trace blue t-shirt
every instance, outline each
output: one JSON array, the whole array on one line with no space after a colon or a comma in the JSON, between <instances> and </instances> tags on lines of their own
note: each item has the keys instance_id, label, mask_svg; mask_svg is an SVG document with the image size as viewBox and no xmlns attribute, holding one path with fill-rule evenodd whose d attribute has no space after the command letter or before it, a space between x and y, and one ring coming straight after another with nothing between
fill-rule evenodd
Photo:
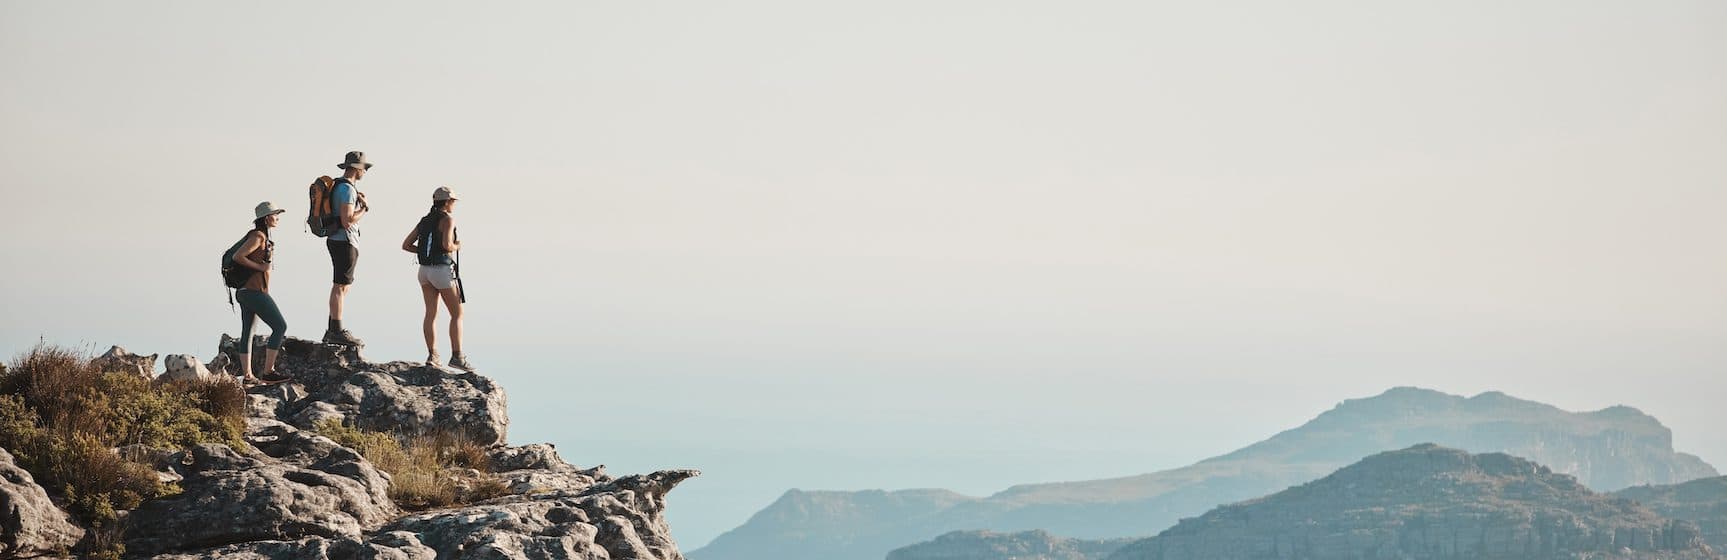
<instances>
[{"instance_id":1,"label":"blue t-shirt","mask_svg":"<svg viewBox=\"0 0 1727 560\"><path fill-rule=\"evenodd\" d=\"M345 180L339 180L335 182L332 197L332 201L338 216L340 216L341 210L340 206L345 204L354 206L353 210L357 210L357 193L352 184ZM347 229L338 229L330 234L328 239L339 241L355 242L358 236L350 234L351 227Z\"/></svg>"}]
</instances>

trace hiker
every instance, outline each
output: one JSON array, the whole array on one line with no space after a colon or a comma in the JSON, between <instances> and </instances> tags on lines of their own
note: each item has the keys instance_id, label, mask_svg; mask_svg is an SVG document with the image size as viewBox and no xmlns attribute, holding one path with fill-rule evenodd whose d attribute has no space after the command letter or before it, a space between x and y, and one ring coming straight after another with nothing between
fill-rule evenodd
<instances>
[{"instance_id":1,"label":"hiker","mask_svg":"<svg viewBox=\"0 0 1727 560\"><path fill-rule=\"evenodd\" d=\"M418 278L425 306L423 333L428 353L427 364L436 367L440 358L436 345L434 324L438 313L438 299L442 300L450 315L449 335L452 354L448 366L469 372L473 369L462 349L462 334L463 304L452 254L460 250L461 244L455 233L454 221L451 212L458 199L449 187L439 187L433 192L431 210L405 238L402 245L403 250L415 253L420 264Z\"/></svg>"},{"instance_id":2,"label":"hiker","mask_svg":"<svg viewBox=\"0 0 1727 560\"><path fill-rule=\"evenodd\" d=\"M329 325L322 339L326 343L359 345L363 342L343 327L342 318L345 300L349 286L353 283L359 254L356 243L360 234L356 226L369 210L364 196L355 185L374 164L367 161L363 152L352 151L347 153L342 164L337 166L344 171L341 178L335 180L332 193L337 227L327 236L326 244L333 266L333 283L329 299Z\"/></svg>"},{"instance_id":3,"label":"hiker","mask_svg":"<svg viewBox=\"0 0 1727 560\"><path fill-rule=\"evenodd\" d=\"M286 322L269 292L269 283L275 242L270 237L270 230L279 224L279 217L285 210L276 208L271 202L265 201L255 207L253 227L232 252L231 261L243 268L239 273L248 276L233 295L240 306L242 326L237 350L241 374L241 382L245 385L272 384L287 380L287 377L277 377L275 370L276 359L286 337ZM263 357L261 378L253 376L251 355L253 325L259 317L271 328Z\"/></svg>"}]
</instances>

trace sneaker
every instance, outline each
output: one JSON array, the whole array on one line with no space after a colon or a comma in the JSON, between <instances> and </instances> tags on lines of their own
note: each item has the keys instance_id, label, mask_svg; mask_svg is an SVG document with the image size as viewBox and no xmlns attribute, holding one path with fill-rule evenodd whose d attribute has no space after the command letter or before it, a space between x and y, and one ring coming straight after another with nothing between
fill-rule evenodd
<instances>
[{"instance_id":1,"label":"sneaker","mask_svg":"<svg viewBox=\"0 0 1727 560\"><path fill-rule=\"evenodd\" d=\"M293 380L294 376L278 372L273 372L264 374L258 378L261 385L275 385Z\"/></svg>"},{"instance_id":2,"label":"sneaker","mask_svg":"<svg viewBox=\"0 0 1727 560\"><path fill-rule=\"evenodd\" d=\"M323 338L324 343L354 346L363 345L362 341L353 335L346 328L341 330L327 330Z\"/></svg>"},{"instance_id":3,"label":"sneaker","mask_svg":"<svg viewBox=\"0 0 1727 560\"><path fill-rule=\"evenodd\" d=\"M425 364L428 367L438 367L441 357L438 353L434 352L428 354Z\"/></svg>"},{"instance_id":4,"label":"sneaker","mask_svg":"<svg viewBox=\"0 0 1727 560\"><path fill-rule=\"evenodd\" d=\"M472 371L473 367L469 362L466 355L458 352L453 355L448 365L453 368L465 371Z\"/></svg>"}]
</instances>

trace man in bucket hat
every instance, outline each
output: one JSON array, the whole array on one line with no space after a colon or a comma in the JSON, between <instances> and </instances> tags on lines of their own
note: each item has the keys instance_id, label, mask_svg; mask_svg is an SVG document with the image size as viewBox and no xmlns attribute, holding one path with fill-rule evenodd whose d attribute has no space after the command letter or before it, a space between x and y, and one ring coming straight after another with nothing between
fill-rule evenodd
<instances>
[{"instance_id":1,"label":"man in bucket hat","mask_svg":"<svg viewBox=\"0 0 1727 560\"><path fill-rule=\"evenodd\" d=\"M338 228L327 237L326 244L331 258L333 270L333 283L329 299L329 324L322 341L329 343L352 345L359 345L363 342L343 327L342 318L345 300L349 286L353 283L359 252L356 244L359 236L357 225L368 211L364 195L354 186L372 166L362 151L349 151L338 167L344 170L342 177L335 182L331 198L336 206Z\"/></svg>"}]
</instances>

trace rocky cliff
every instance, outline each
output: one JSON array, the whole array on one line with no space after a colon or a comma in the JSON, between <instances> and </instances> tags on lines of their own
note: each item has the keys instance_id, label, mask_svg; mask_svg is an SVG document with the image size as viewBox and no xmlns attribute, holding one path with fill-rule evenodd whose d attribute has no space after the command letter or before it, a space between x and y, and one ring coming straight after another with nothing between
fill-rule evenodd
<instances>
[{"instance_id":1,"label":"rocky cliff","mask_svg":"<svg viewBox=\"0 0 1727 560\"><path fill-rule=\"evenodd\" d=\"M934 540L894 550L887 556L887 560L1103 560L1115 551L1130 543L1133 539L1088 540L1057 537L1045 531L1036 530L1014 533L999 533L988 531L956 531L938 537Z\"/></svg>"},{"instance_id":2,"label":"rocky cliff","mask_svg":"<svg viewBox=\"0 0 1727 560\"><path fill-rule=\"evenodd\" d=\"M601 467L582 469L565 462L549 444L508 446L504 391L488 377L405 362L371 363L356 350L290 338L277 368L294 376L293 382L250 390L243 449L207 443L186 450L132 449L127 452L152 464L162 479L177 483L182 491L120 514L127 557L173 559L516 559L543 558L681 560L663 516L667 492L697 471L675 470L619 477L608 476ZM359 452L317 432L318 427L336 425L406 435L461 432L465 441L475 442L485 469L458 473L461 483L489 489L456 488L472 498L457 505L412 508L392 501L392 487L411 482L404 476L394 477ZM9 468L9 457L0 452L0 514L9 514L0 530L0 553L19 555L66 550L81 532L47 503L41 489ZM225 337L209 368L184 356L169 356L170 375L189 378L217 374L235 360L235 341ZM144 358L121 353L103 357L144 367Z\"/></svg>"},{"instance_id":3,"label":"rocky cliff","mask_svg":"<svg viewBox=\"0 0 1727 560\"><path fill-rule=\"evenodd\" d=\"M1324 478L1259 499L1218 508L1115 552L1109 560L1300 559L1322 560L1427 559L1534 560L1588 558L1713 558L1693 523L1666 519L1627 499L1592 492L1572 478L1518 457L1496 453L1477 455L1432 445L1419 446L1375 455Z\"/></svg>"},{"instance_id":4,"label":"rocky cliff","mask_svg":"<svg viewBox=\"0 0 1727 560\"><path fill-rule=\"evenodd\" d=\"M1670 518L1692 521L1698 525L1706 542L1717 551L1727 551L1727 477L1711 477L1673 485L1647 486L1632 487L1615 493L1615 495L1635 500L1657 513Z\"/></svg>"},{"instance_id":5,"label":"rocky cliff","mask_svg":"<svg viewBox=\"0 0 1727 560\"><path fill-rule=\"evenodd\" d=\"M1253 498L1318 478L1374 453L1429 442L1475 452L1504 452L1528 458L1575 476L1594 489L1610 490L1643 483L1670 483L1717 475L1715 469L1694 456L1673 451L1671 432L1652 417L1626 406L1579 414L1493 392L1466 398L1423 389L1395 388L1375 397L1345 401L1305 424L1229 454L1177 469L1115 479L1017 486L983 499L940 491L917 491L924 495L940 493L942 500L908 500L891 514L873 515L867 503L899 492L790 492L742 525L689 555L696 560L798 560L817 557L835 560L878 560L891 550L956 530L1016 531L1042 529L1073 538L1145 537L1215 506ZM807 503L812 495L821 497L819 508Z\"/></svg>"}]
</instances>

